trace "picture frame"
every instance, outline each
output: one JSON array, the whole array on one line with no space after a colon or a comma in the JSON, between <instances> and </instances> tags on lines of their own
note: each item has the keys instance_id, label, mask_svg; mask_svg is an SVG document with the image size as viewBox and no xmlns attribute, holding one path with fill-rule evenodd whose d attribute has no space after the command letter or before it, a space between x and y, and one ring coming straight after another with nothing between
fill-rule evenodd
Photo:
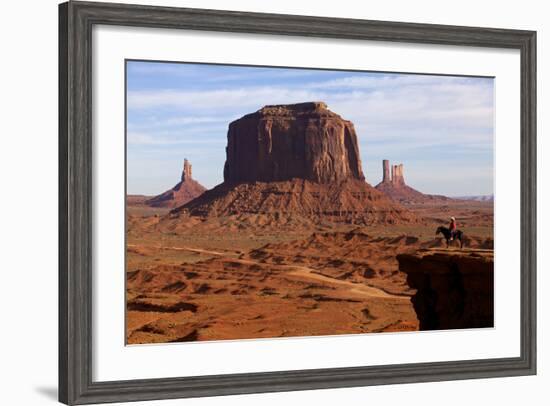
<instances>
[{"instance_id":1,"label":"picture frame","mask_svg":"<svg viewBox=\"0 0 550 406\"><path fill-rule=\"evenodd\" d=\"M59 5L59 400L66 404L79 404L146 400L332 388L527 375L536 374L536 32L531 31L362 20L271 14L70 1ZM290 36L497 48L519 50L521 61L521 207L520 288L521 294L520 357L355 367L314 369L118 381L94 381L92 375L92 260L92 175L92 27L97 24L119 26L144 27L255 34L273 34Z\"/></svg>"}]
</instances>

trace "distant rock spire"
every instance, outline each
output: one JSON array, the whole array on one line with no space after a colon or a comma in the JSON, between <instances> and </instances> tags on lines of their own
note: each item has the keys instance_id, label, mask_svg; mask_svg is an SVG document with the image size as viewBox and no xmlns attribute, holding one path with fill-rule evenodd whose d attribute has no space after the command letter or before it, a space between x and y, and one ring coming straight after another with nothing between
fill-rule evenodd
<instances>
[{"instance_id":1,"label":"distant rock spire","mask_svg":"<svg viewBox=\"0 0 550 406\"><path fill-rule=\"evenodd\" d=\"M406 184L404 178L404 164L390 165L389 160L383 160L383 178L381 182L375 186L376 189L384 193L392 199L401 203L430 202L442 202L450 200L449 198L439 195L432 195L424 194L414 189Z\"/></svg>"},{"instance_id":2,"label":"distant rock spire","mask_svg":"<svg viewBox=\"0 0 550 406\"><path fill-rule=\"evenodd\" d=\"M383 165L383 178L379 185L398 186L405 186L403 164L390 165L389 160L385 159L382 161Z\"/></svg>"},{"instance_id":3,"label":"distant rock spire","mask_svg":"<svg viewBox=\"0 0 550 406\"><path fill-rule=\"evenodd\" d=\"M389 160L385 159L383 161L383 178L382 182L386 183L391 182Z\"/></svg>"},{"instance_id":4,"label":"distant rock spire","mask_svg":"<svg viewBox=\"0 0 550 406\"><path fill-rule=\"evenodd\" d=\"M184 182L187 180L192 179L192 166L188 160L184 158L183 173L182 171L181 181Z\"/></svg>"},{"instance_id":5,"label":"distant rock spire","mask_svg":"<svg viewBox=\"0 0 550 406\"><path fill-rule=\"evenodd\" d=\"M403 164L398 164L400 165L393 165L392 168L392 178L391 180L392 184L397 185L405 185L405 183L403 173Z\"/></svg>"},{"instance_id":6,"label":"distant rock spire","mask_svg":"<svg viewBox=\"0 0 550 406\"><path fill-rule=\"evenodd\" d=\"M168 207L172 208L180 206L201 195L206 189L206 188L192 178L192 164L186 159L184 159L183 168L181 175L181 181L177 183L174 187L150 199L146 200L146 204L152 207Z\"/></svg>"}]
</instances>

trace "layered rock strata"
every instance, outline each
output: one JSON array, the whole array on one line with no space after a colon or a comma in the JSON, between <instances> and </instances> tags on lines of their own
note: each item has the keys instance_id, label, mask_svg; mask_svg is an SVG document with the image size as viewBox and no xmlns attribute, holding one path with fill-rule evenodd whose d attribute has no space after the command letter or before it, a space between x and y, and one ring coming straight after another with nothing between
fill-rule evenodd
<instances>
[{"instance_id":1,"label":"layered rock strata","mask_svg":"<svg viewBox=\"0 0 550 406\"><path fill-rule=\"evenodd\" d=\"M224 169L224 181L229 183L286 181L296 178L322 183L338 182L350 179L364 180L359 153L357 138L353 124L328 109L325 103L319 102L266 106L254 113L246 115L230 124L228 132L227 157Z\"/></svg>"},{"instance_id":2,"label":"layered rock strata","mask_svg":"<svg viewBox=\"0 0 550 406\"><path fill-rule=\"evenodd\" d=\"M492 250L470 250L462 251L432 250L421 250L414 254L398 254L399 270L407 274L407 282L410 287L417 290L416 294L411 299L420 324L420 330L428 330L470 328L493 327L494 323L494 258Z\"/></svg>"}]
</instances>

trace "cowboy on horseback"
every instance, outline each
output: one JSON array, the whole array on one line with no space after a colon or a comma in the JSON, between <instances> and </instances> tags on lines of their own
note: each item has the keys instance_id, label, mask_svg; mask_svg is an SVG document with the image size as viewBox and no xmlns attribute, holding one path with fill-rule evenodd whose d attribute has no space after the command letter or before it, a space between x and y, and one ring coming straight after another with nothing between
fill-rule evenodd
<instances>
[{"instance_id":1,"label":"cowboy on horseback","mask_svg":"<svg viewBox=\"0 0 550 406\"><path fill-rule=\"evenodd\" d=\"M455 217L453 217L455 216L451 217L451 221L449 226L450 236L450 241L452 241L454 240L457 228L457 225Z\"/></svg>"},{"instance_id":2,"label":"cowboy on horseback","mask_svg":"<svg viewBox=\"0 0 550 406\"><path fill-rule=\"evenodd\" d=\"M447 247L449 247L450 242L454 240L458 240L460 242L460 246L462 249L464 240L464 235L462 231L458 230L456 220L454 217L451 217L451 222L448 228L444 226L439 226L436 231L436 235L441 233L445 238Z\"/></svg>"}]
</instances>

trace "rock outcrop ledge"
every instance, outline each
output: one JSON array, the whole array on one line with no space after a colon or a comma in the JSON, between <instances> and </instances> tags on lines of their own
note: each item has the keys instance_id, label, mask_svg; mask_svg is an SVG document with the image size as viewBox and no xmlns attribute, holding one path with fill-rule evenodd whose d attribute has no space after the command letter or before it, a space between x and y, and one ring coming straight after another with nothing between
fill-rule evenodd
<instances>
[{"instance_id":1,"label":"rock outcrop ledge","mask_svg":"<svg viewBox=\"0 0 550 406\"><path fill-rule=\"evenodd\" d=\"M418 318L420 330L427 330L494 327L494 268L493 251L487 250L469 250L459 251L430 249L420 251L414 254L401 254L396 257L399 263L399 270L407 274L407 284L418 291L411 299Z\"/></svg>"}]
</instances>

